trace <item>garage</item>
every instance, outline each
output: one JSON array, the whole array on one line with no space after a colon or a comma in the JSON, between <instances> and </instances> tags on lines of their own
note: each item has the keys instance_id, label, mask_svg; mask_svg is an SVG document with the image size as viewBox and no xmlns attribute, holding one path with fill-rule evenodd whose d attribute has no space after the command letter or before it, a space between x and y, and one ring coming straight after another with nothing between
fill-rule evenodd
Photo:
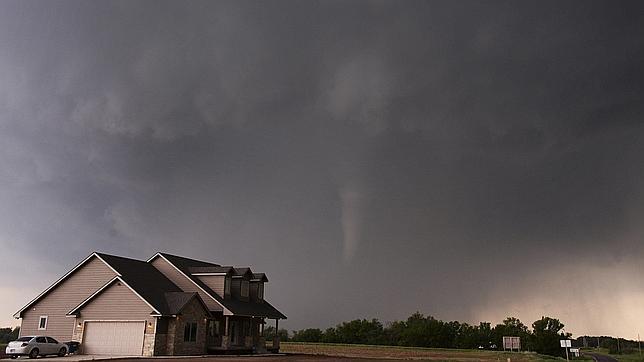
<instances>
[{"instance_id":1,"label":"garage","mask_svg":"<svg viewBox=\"0 0 644 362\"><path fill-rule=\"evenodd\" d=\"M145 321L86 321L82 343L84 354L97 355L142 356L145 327Z\"/></svg>"}]
</instances>

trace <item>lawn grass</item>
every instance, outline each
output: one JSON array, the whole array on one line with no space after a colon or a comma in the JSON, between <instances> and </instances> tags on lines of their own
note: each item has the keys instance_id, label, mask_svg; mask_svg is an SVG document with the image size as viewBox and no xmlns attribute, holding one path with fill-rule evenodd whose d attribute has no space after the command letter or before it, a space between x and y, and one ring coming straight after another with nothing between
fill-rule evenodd
<instances>
[{"instance_id":1,"label":"lawn grass","mask_svg":"<svg viewBox=\"0 0 644 362\"><path fill-rule=\"evenodd\" d=\"M644 350L642 355L639 354L639 351L635 351L631 353L621 354L610 354L608 349L602 348L587 348L582 350L582 352L596 353L606 355L616 359L621 362L621 361L626 362L644 362Z\"/></svg>"},{"instance_id":2,"label":"lawn grass","mask_svg":"<svg viewBox=\"0 0 644 362\"><path fill-rule=\"evenodd\" d=\"M335 356L339 357L368 358L433 360L462 361L497 361L506 362L509 358L513 361L561 361L564 359L527 352L512 352L477 350L447 349L439 348L404 347L392 346L341 344L307 343L294 342L281 342L279 352L301 354Z\"/></svg>"}]
</instances>

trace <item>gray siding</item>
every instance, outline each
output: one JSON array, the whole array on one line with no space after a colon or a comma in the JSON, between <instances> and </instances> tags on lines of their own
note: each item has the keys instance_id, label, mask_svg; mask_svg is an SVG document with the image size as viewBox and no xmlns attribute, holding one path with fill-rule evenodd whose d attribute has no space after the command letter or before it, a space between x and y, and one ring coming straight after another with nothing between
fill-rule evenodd
<instances>
[{"instance_id":1,"label":"gray siding","mask_svg":"<svg viewBox=\"0 0 644 362\"><path fill-rule=\"evenodd\" d=\"M220 296L223 298L224 294L225 276L198 276L198 278Z\"/></svg>"},{"instance_id":2,"label":"gray siding","mask_svg":"<svg viewBox=\"0 0 644 362\"><path fill-rule=\"evenodd\" d=\"M80 317L84 320L140 320L151 321L155 318L149 315L153 313L153 309L149 306L127 287L119 282L116 282L103 291L80 309Z\"/></svg>"},{"instance_id":3,"label":"gray siding","mask_svg":"<svg viewBox=\"0 0 644 362\"><path fill-rule=\"evenodd\" d=\"M150 263L175 284L185 292L197 292L211 311L221 311L224 309L206 293L196 286L192 281L175 269L176 268L161 257L157 257Z\"/></svg>"},{"instance_id":4,"label":"gray siding","mask_svg":"<svg viewBox=\"0 0 644 362\"><path fill-rule=\"evenodd\" d=\"M104 285L116 275L113 270L96 257L93 257L71 274L63 281L51 290L40 300L23 312L20 335L26 335L43 334L51 336L60 341L67 341L71 340L74 327L74 318L66 317L66 313L79 304L98 289ZM37 330L40 315L48 315L48 321L46 330Z\"/></svg>"}]
</instances>

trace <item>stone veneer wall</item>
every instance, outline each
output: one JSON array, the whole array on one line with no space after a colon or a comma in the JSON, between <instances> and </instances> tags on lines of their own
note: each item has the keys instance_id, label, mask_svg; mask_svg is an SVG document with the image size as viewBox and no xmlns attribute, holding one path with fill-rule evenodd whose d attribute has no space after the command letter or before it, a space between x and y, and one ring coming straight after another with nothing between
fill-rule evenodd
<instances>
[{"instance_id":1,"label":"stone veneer wall","mask_svg":"<svg viewBox=\"0 0 644 362\"><path fill-rule=\"evenodd\" d=\"M154 356L155 348L155 342L156 338L154 333L145 333L144 338L143 347L143 351L142 355L146 357L149 357Z\"/></svg>"},{"instance_id":2,"label":"stone veneer wall","mask_svg":"<svg viewBox=\"0 0 644 362\"><path fill-rule=\"evenodd\" d=\"M167 341L167 347L166 349L167 355L200 355L206 353L206 312L201 304L194 298L183 310L181 314L169 322L168 326ZM184 342L185 322L197 322L197 328L196 342Z\"/></svg>"},{"instance_id":3,"label":"stone veneer wall","mask_svg":"<svg viewBox=\"0 0 644 362\"><path fill-rule=\"evenodd\" d=\"M156 334L155 339L153 355L156 356L160 356L167 355L167 334Z\"/></svg>"},{"instance_id":4,"label":"stone veneer wall","mask_svg":"<svg viewBox=\"0 0 644 362\"><path fill-rule=\"evenodd\" d=\"M77 349L76 354L82 354L83 352L82 347L83 349L82 341L82 337L84 326L84 325L79 318L76 318L75 321L74 329L71 340L77 342L81 343L79 346L78 351ZM80 321L80 326L78 325L79 323Z\"/></svg>"}]
</instances>

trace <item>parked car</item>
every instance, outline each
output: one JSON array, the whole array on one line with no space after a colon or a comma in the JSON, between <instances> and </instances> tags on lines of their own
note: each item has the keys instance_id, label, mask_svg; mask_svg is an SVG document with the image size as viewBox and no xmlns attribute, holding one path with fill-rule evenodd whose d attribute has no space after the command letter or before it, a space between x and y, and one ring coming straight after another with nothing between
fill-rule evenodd
<instances>
[{"instance_id":1,"label":"parked car","mask_svg":"<svg viewBox=\"0 0 644 362\"><path fill-rule=\"evenodd\" d=\"M48 336L24 336L8 343L5 353L15 360L19 356L26 355L30 358L35 358L40 355L44 356L49 355L57 355L61 357L66 355L69 349L67 345L59 342L53 338Z\"/></svg>"}]
</instances>

